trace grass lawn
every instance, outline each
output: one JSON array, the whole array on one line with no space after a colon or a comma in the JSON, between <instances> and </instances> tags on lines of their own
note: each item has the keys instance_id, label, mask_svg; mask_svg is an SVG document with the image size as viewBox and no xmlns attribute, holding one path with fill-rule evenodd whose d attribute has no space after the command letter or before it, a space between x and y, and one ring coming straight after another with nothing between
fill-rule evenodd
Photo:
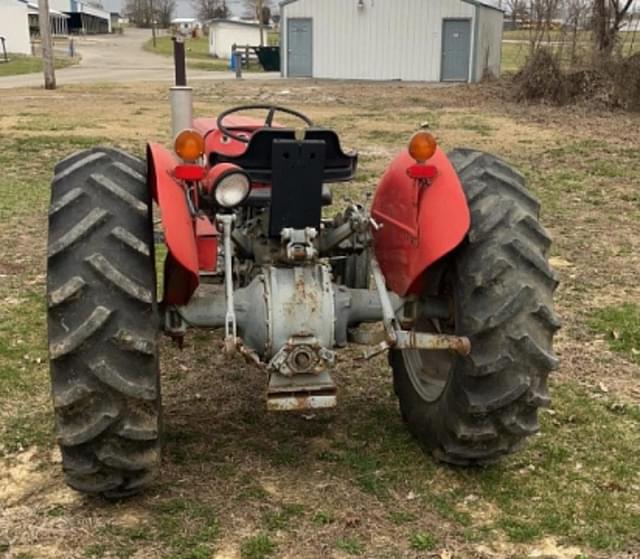
<instances>
[{"instance_id":1,"label":"grass lawn","mask_svg":"<svg viewBox=\"0 0 640 559\"><path fill-rule=\"evenodd\" d=\"M209 56L208 47L208 40L205 36L194 39L186 39L185 44L185 49L188 67L201 70L224 71L229 69L229 60L215 59ZM147 51L166 56L173 56L173 42L171 36L163 36L156 39L156 46L154 49L152 39L148 40L143 47Z\"/></svg>"},{"instance_id":2,"label":"grass lawn","mask_svg":"<svg viewBox=\"0 0 640 559\"><path fill-rule=\"evenodd\" d=\"M43 72L43 62L41 58L21 55L9 54L10 61L8 63L0 62L0 76L4 76L24 74L39 72ZM55 69L63 68L77 63L78 60L66 58L55 58Z\"/></svg>"},{"instance_id":3,"label":"grass lawn","mask_svg":"<svg viewBox=\"0 0 640 559\"><path fill-rule=\"evenodd\" d=\"M186 39L185 44L186 58L188 67L193 69L215 71L229 71L229 61L224 59L218 59L212 58L209 54L208 37L200 37L195 39ZM155 49L151 39L146 42L143 48L147 51L166 56L173 56L173 43L170 36L157 37ZM258 64L252 63L249 69L244 71L261 71L261 67Z\"/></svg>"},{"instance_id":4,"label":"grass lawn","mask_svg":"<svg viewBox=\"0 0 640 559\"><path fill-rule=\"evenodd\" d=\"M341 351L336 374L340 404L335 410L301 415L267 413L264 400L265 375L241 359L225 356L219 331L188 334L182 352L168 338L161 341L165 445L161 476L143 496L116 503L82 497L65 487L54 439L48 377L45 307L46 227L51 173L55 162L69 153L98 144L115 145L142 156L147 139L170 143L167 85L65 86L52 93L39 90L0 90L0 244L0 554L16 557L187 559L233 558L429 558L496 559L541 557L595 559L632 558L640 552L640 366L638 362L640 307L640 195L640 115L567 108L515 105L496 96L495 85L432 87L398 84L247 80L194 83L195 114L208 115L259 96L264 103L285 103L339 132L345 147L361 150L358 180L333 188L336 203L367 201L385 167L422 121L428 121L445 150L459 145L492 151L519 167L542 202L542 221L554 238L551 261L561 279L556 306L564 324L555 343L561 366L551 379L552 407L541 412L541 430L521 452L491 467L471 469L446 467L425 456L402 424L385 356L364 363L358 347Z\"/></svg>"},{"instance_id":5,"label":"grass lawn","mask_svg":"<svg viewBox=\"0 0 640 559\"><path fill-rule=\"evenodd\" d=\"M530 41L532 36L529 30L504 31L502 46L502 60L501 69L503 73L515 73L523 66L530 53ZM569 64L572 54L572 35L565 32L551 31L547 40L554 42L548 47L560 53L564 63ZM640 52L640 33L622 32L619 48L624 55ZM577 37L575 52L577 58L590 56L592 45L592 33L584 31L579 31Z\"/></svg>"}]
</instances>

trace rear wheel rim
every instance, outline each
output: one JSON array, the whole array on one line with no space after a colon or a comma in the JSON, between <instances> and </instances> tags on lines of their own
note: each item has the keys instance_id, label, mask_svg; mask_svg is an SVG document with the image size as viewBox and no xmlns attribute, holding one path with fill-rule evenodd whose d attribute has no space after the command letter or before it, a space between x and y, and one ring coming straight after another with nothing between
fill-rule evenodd
<instances>
[{"instance_id":1,"label":"rear wheel rim","mask_svg":"<svg viewBox=\"0 0 640 559\"><path fill-rule=\"evenodd\" d=\"M455 364L456 358L454 353L448 350L403 350L402 355L409 378L413 387L422 400L429 402L435 402L441 397L450 381ZM417 319L413 330L418 332L455 334L455 321L453 317L447 321L425 317L418 299L417 310ZM426 295L436 295L452 299L454 304L449 307L455 308L455 301L452 281L449 273L444 272L434 288L424 290Z\"/></svg>"}]
</instances>

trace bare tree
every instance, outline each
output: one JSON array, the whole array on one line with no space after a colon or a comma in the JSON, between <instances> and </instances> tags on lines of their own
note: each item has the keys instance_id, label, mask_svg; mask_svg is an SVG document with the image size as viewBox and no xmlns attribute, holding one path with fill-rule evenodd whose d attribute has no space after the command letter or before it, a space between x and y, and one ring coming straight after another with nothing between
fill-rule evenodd
<instances>
[{"instance_id":1,"label":"bare tree","mask_svg":"<svg viewBox=\"0 0 640 559\"><path fill-rule=\"evenodd\" d=\"M195 10L199 19L203 22L219 18L223 19L229 17L230 11L225 0L192 0L192 6Z\"/></svg>"},{"instance_id":2,"label":"bare tree","mask_svg":"<svg viewBox=\"0 0 640 559\"><path fill-rule=\"evenodd\" d=\"M160 27L166 28L170 26L171 22L176 6L176 0L154 0L154 14L153 14Z\"/></svg>"},{"instance_id":3,"label":"bare tree","mask_svg":"<svg viewBox=\"0 0 640 559\"><path fill-rule=\"evenodd\" d=\"M244 8L246 16L252 17L266 25L268 24L271 17L271 15L273 4L272 0L244 0Z\"/></svg>"},{"instance_id":4,"label":"bare tree","mask_svg":"<svg viewBox=\"0 0 640 559\"><path fill-rule=\"evenodd\" d=\"M577 59L578 35L579 30L587 28L589 21L592 8L591 0L565 0L564 6L565 26L570 30L571 36L570 49L571 47L570 58L571 64L574 65Z\"/></svg>"},{"instance_id":5,"label":"bare tree","mask_svg":"<svg viewBox=\"0 0 640 559\"><path fill-rule=\"evenodd\" d=\"M594 0L593 5L593 25L595 42L596 54L601 60L605 60L609 58L617 42L619 32L622 24L626 16L629 12L633 4L633 0Z\"/></svg>"},{"instance_id":6,"label":"bare tree","mask_svg":"<svg viewBox=\"0 0 640 559\"><path fill-rule=\"evenodd\" d=\"M551 42L551 31L553 27L553 20L559 15L560 5L560 0L530 0L528 11L531 19L530 47L532 52L538 49L542 43L547 44Z\"/></svg>"},{"instance_id":7,"label":"bare tree","mask_svg":"<svg viewBox=\"0 0 640 559\"><path fill-rule=\"evenodd\" d=\"M515 28L515 23L519 20L521 21L527 18L528 14L527 0L506 0L505 4Z\"/></svg>"},{"instance_id":8,"label":"bare tree","mask_svg":"<svg viewBox=\"0 0 640 559\"><path fill-rule=\"evenodd\" d=\"M152 10L153 7L152 0L127 0L125 7L125 13L130 20L138 27L151 27L153 19Z\"/></svg>"}]
</instances>

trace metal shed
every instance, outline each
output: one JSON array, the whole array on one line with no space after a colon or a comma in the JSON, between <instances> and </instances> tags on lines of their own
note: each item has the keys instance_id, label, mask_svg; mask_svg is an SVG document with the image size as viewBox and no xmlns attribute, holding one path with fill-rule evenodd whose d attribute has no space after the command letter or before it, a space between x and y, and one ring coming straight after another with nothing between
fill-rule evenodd
<instances>
[{"instance_id":1,"label":"metal shed","mask_svg":"<svg viewBox=\"0 0 640 559\"><path fill-rule=\"evenodd\" d=\"M217 57L227 59L231 57L233 45L260 45L261 41L261 28L258 22L248 22L230 19L214 19L209 22L209 55Z\"/></svg>"},{"instance_id":2,"label":"metal shed","mask_svg":"<svg viewBox=\"0 0 640 559\"><path fill-rule=\"evenodd\" d=\"M95 34L111 32L111 16L109 12L102 9L99 1L95 0L49 0L50 9L58 11L68 15L67 25L69 33Z\"/></svg>"},{"instance_id":3,"label":"metal shed","mask_svg":"<svg viewBox=\"0 0 640 559\"><path fill-rule=\"evenodd\" d=\"M27 55L31 54L31 46L28 21L28 8L26 3L15 0L0 0L0 37L4 38L5 48L10 53ZM2 58L2 44L0 44L0 58Z\"/></svg>"},{"instance_id":4,"label":"metal shed","mask_svg":"<svg viewBox=\"0 0 640 559\"><path fill-rule=\"evenodd\" d=\"M495 7L476 0L286 0L281 3L281 49L282 73L284 77L305 77L342 79L428 81L478 81L488 72L498 77L500 71L503 11Z\"/></svg>"}]
</instances>

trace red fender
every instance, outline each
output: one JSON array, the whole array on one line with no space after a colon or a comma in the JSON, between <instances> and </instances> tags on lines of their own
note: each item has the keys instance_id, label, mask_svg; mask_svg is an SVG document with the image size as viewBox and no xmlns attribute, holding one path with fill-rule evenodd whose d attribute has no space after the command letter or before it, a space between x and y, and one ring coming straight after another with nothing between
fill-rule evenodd
<instances>
[{"instance_id":1,"label":"red fender","mask_svg":"<svg viewBox=\"0 0 640 559\"><path fill-rule=\"evenodd\" d=\"M457 175L445 153L439 149L427 163L437 168L437 174L428 185L420 186L416 180L409 177L406 170L416 164L406 149L396 157L383 176L376 191L372 207L372 217L383 226L374 233L374 250L388 286L393 291L402 296L420 291L422 275L428 267L459 245L469 231L470 219L468 204Z\"/></svg>"},{"instance_id":2,"label":"red fender","mask_svg":"<svg viewBox=\"0 0 640 559\"><path fill-rule=\"evenodd\" d=\"M199 284L199 268L198 249L194 224L187 205L183 187L173 176L173 172L178 162L173 153L160 144L150 143L147 147L148 181L154 198L160 207L165 240L169 253L165 266L165 286L164 301L169 304L182 305L187 303Z\"/></svg>"}]
</instances>

